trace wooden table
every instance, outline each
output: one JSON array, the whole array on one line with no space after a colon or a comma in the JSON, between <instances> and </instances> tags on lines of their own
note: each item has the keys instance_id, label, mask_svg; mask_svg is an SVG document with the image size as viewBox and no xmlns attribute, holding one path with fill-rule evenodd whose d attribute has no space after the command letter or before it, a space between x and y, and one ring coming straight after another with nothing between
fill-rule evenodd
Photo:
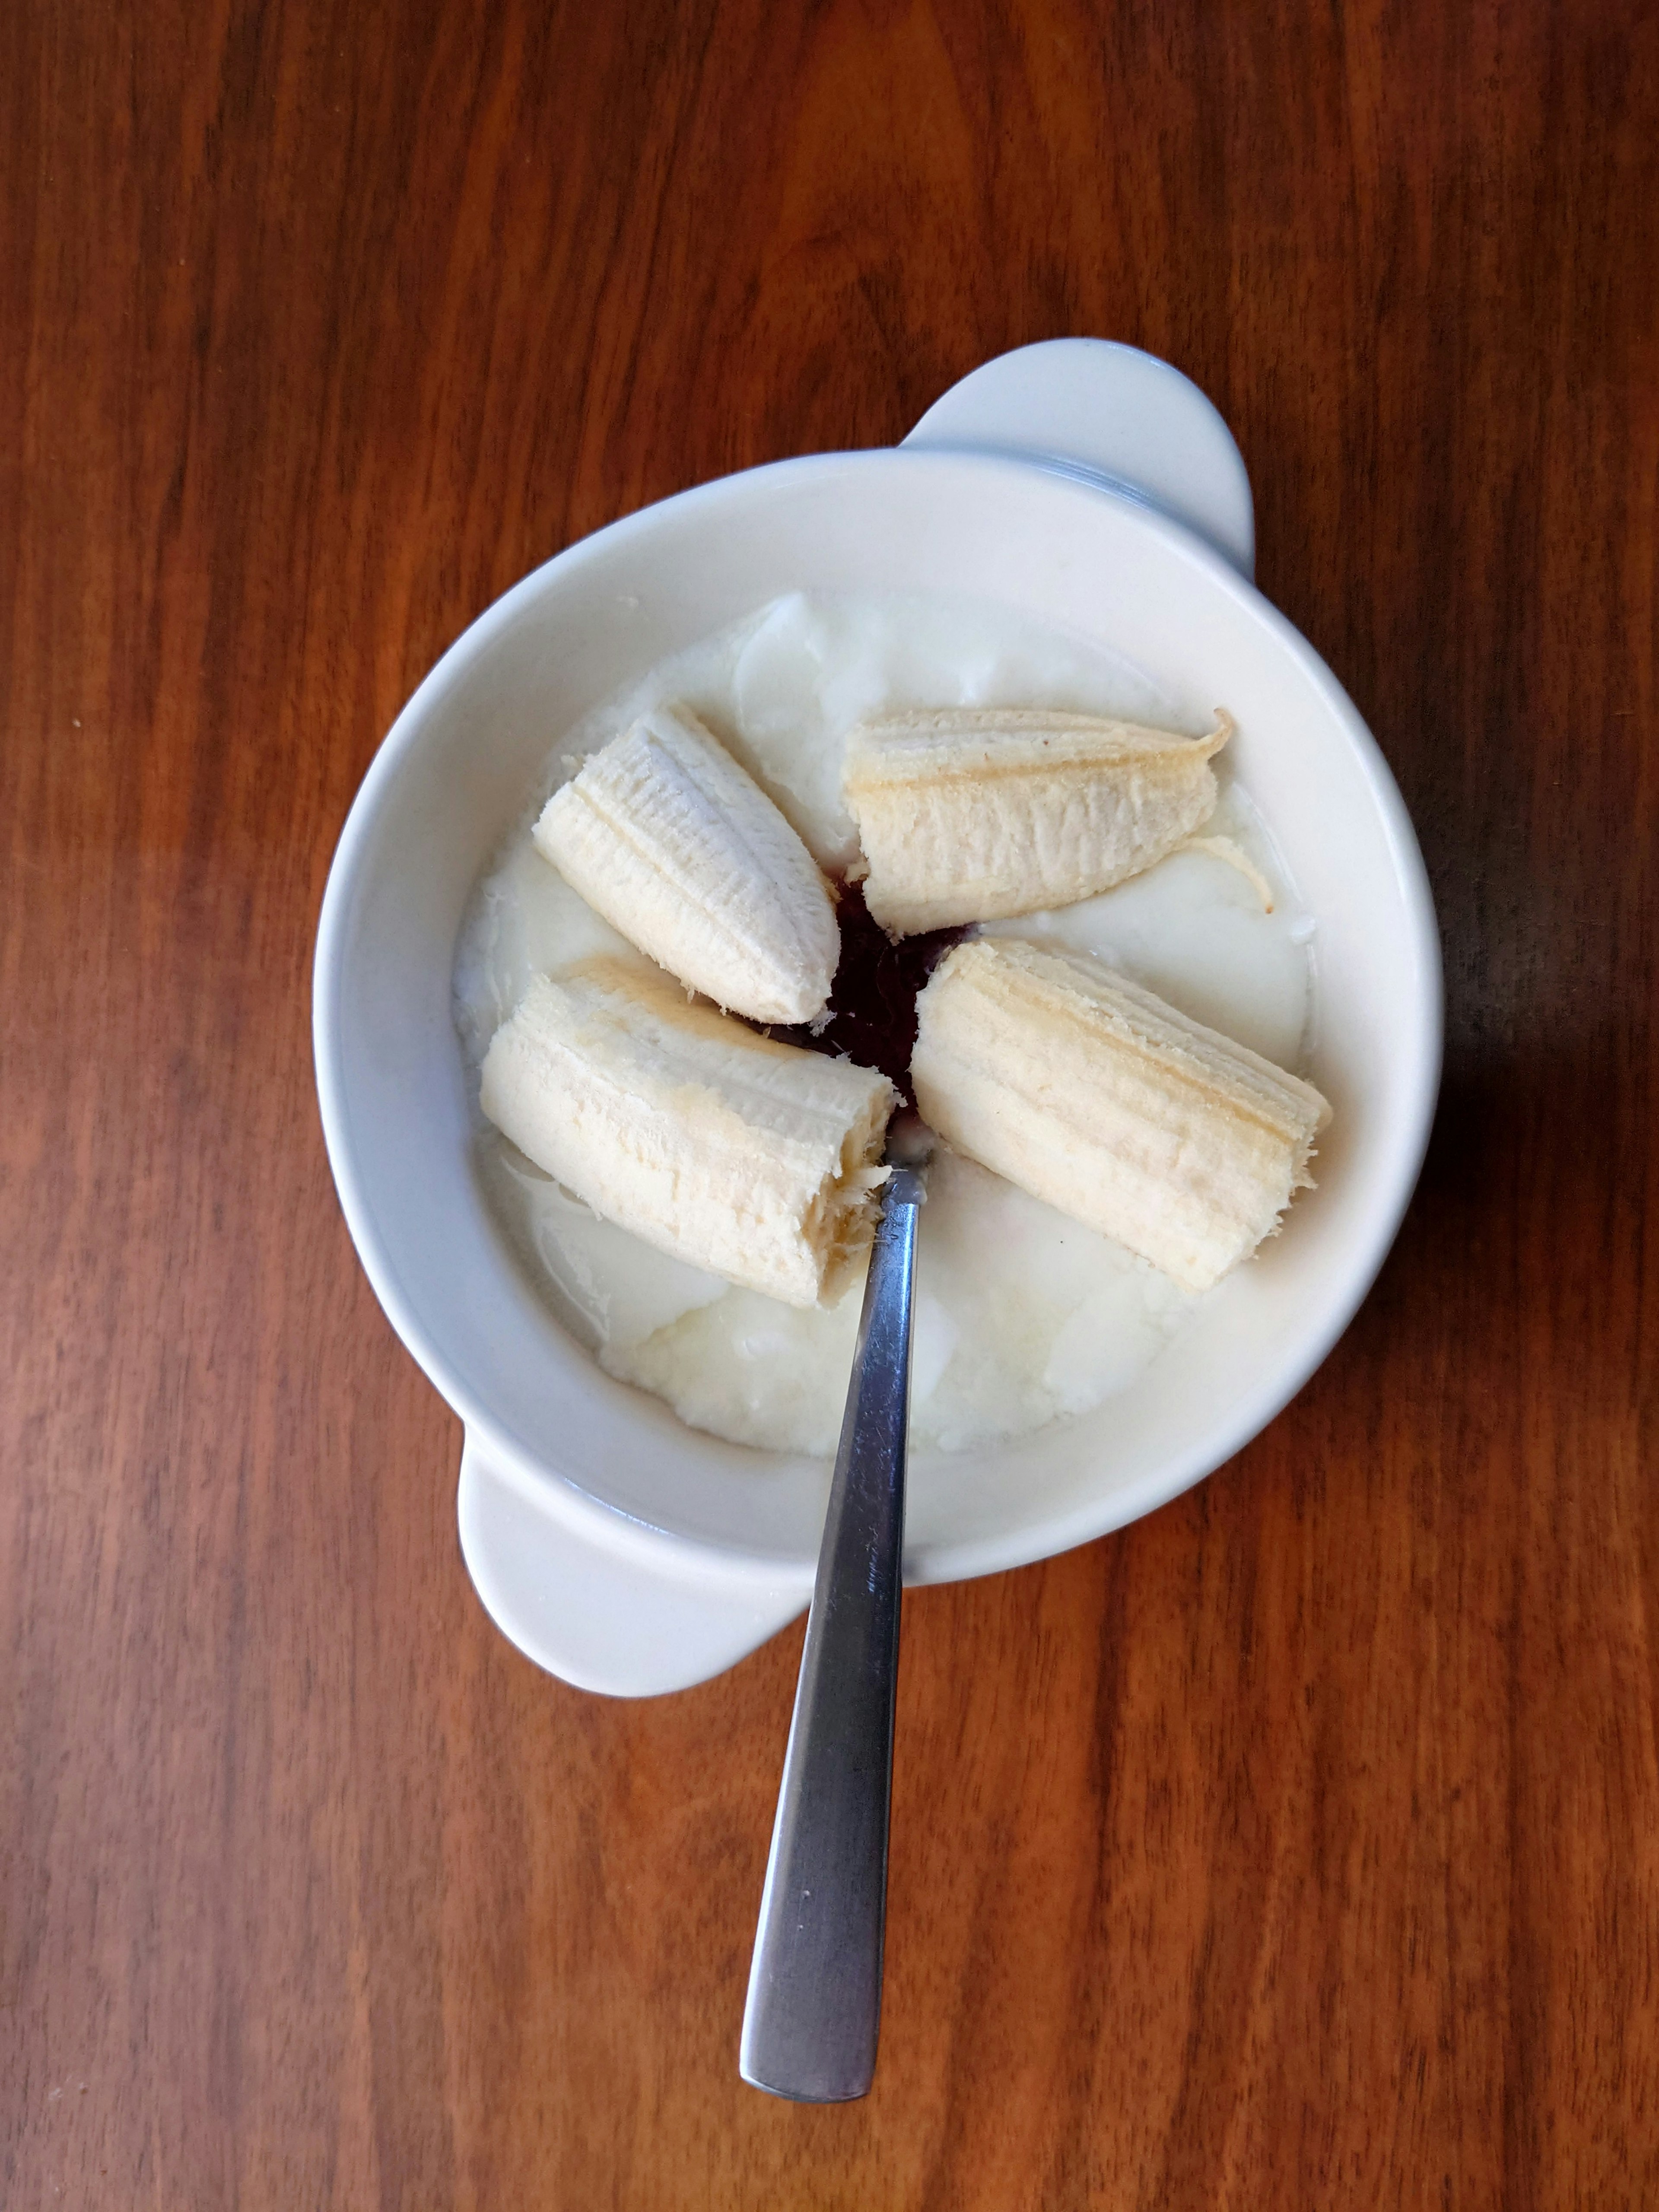
<instances>
[{"instance_id":1,"label":"wooden table","mask_svg":"<svg viewBox=\"0 0 1659 2212\"><path fill-rule=\"evenodd\" d=\"M1659 477L1659 23L1623 5L1139 3L288 0L281 6L17 0L0 12L0 590L3 808L3 1948L0 1954L0 2197L9 2207L975 2208L1636 2205L1659 2194L1659 1513L1656 1506L1655 502ZM1176 361L1223 407L1256 485L1262 586L1329 659L1379 735L1422 831L1446 935L1449 1058L1437 1139L1396 1254L1338 1352L1271 1431L1196 1492L1124 1534L1036 1569L908 1601L883 2065L860 2106L788 2108L739 2085L735 2044L799 1630L696 1692L635 1705L580 1696L514 1656L472 1598L453 1534L457 1426L392 1336L354 1260L330 1186L312 1093L307 963L333 839L380 736L432 659L506 585L580 534L686 484L785 453L892 441L959 374L1004 348L1067 331L1121 337Z\"/></svg>"}]
</instances>

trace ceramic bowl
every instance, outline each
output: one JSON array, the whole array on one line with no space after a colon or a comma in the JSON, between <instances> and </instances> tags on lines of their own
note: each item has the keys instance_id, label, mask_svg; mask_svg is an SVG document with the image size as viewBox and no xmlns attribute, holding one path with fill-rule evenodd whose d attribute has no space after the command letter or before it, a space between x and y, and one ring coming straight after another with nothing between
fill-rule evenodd
<instances>
[{"instance_id":1,"label":"ceramic bowl","mask_svg":"<svg viewBox=\"0 0 1659 2212\"><path fill-rule=\"evenodd\" d=\"M1437 1082L1441 1026L1437 941L1424 868L1401 798L1373 738L1320 657L1252 586L1250 495L1237 449L1209 402L1175 371L1127 348L1071 340L1004 357L956 388L902 448L806 458L750 471L672 498L575 544L504 595L447 652L406 706L372 764L342 835L319 923L313 1000L319 1090L329 1154L351 1235L387 1316L465 1427L459 1509L464 1553L485 1606L516 1645L576 1685L633 1695L687 1686L732 1663L808 1601L829 1477L824 1463L740 1449L685 1428L661 1402L612 1380L559 1328L514 1255L474 1179L468 1087L450 1006L455 939L470 890L562 730L649 665L789 590L935 590L983 595L1109 645L1196 718L1223 700L1238 720L1232 763L1268 821L1317 927L1312 1076L1334 1105L1314 1191L1297 1200L1283 1232L1208 1300L1189 1330L1100 1412L994 1448L912 1462L906 1578L932 1583L1006 1569L1082 1543L1155 1508L1237 1453L1298 1389L1350 1321L1395 1236L1421 1163Z\"/></svg>"}]
</instances>

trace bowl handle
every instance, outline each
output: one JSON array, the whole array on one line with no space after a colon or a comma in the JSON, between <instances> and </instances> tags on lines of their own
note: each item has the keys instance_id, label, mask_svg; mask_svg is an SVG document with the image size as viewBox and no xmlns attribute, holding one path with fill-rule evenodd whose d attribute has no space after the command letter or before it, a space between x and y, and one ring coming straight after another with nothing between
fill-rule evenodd
<instances>
[{"instance_id":1,"label":"bowl handle","mask_svg":"<svg viewBox=\"0 0 1659 2212\"><path fill-rule=\"evenodd\" d=\"M1084 478L1152 506L1200 533L1249 580L1254 578L1254 506L1243 457L1219 412L1198 386L1170 364L1134 347L1101 339L1066 338L1032 344L994 358L951 386L929 410L902 442L906 447L989 450L1024 457L1053 471Z\"/></svg>"},{"instance_id":2,"label":"bowl handle","mask_svg":"<svg viewBox=\"0 0 1659 2212\"><path fill-rule=\"evenodd\" d=\"M752 1571L724 1577L704 1560L687 1569L666 1553L661 1563L639 1555L642 1533L630 1528L627 1553L601 1540L573 1514L560 1513L541 1482L535 1496L526 1495L525 1478L489 1455L470 1429L463 1443L458 1502L461 1549L470 1576L488 1613L509 1641L539 1666L579 1688L620 1696L648 1696L684 1688L719 1674L763 1643L807 1606L811 1575L769 1583Z\"/></svg>"}]
</instances>

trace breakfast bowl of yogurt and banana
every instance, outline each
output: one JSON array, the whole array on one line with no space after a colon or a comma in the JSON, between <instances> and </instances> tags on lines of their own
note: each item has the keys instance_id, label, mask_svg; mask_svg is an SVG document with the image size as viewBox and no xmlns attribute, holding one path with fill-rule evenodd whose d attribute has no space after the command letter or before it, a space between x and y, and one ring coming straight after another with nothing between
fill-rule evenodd
<instances>
[{"instance_id":1,"label":"breakfast bowl of yogurt and banana","mask_svg":"<svg viewBox=\"0 0 1659 2212\"><path fill-rule=\"evenodd\" d=\"M417 692L374 763L341 842L319 936L316 1051L329 1152L354 1239L394 1325L463 1421L462 1546L485 1605L522 1650L574 1682L628 1693L676 1687L727 1665L806 1604L896 1111L914 1107L935 1139L917 1245L906 1577L940 1580L1021 1563L1121 1526L1218 1465L1273 1415L1344 1328L1393 1238L1420 1163L1438 1070L1438 970L1432 914L1411 828L1375 744L1322 663L1247 581L1249 499L1225 428L1185 379L1128 349L1070 341L991 363L922 425L915 447L776 465L666 501L559 556L478 621Z\"/></svg>"}]
</instances>

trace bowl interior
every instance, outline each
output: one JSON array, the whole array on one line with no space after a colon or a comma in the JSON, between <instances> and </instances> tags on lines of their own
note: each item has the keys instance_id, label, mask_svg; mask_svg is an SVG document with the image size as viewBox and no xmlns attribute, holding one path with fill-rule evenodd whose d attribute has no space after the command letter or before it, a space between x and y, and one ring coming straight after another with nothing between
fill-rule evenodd
<instances>
[{"instance_id":1,"label":"bowl interior","mask_svg":"<svg viewBox=\"0 0 1659 2212\"><path fill-rule=\"evenodd\" d=\"M1221 1462L1291 1395L1346 1324L1391 1241L1419 1164L1438 1069L1438 956L1421 863L1394 784L1352 708L1315 654L1273 610L1197 539L1127 502L1014 463L963 454L876 453L783 464L700 489L601 532L530 576L472 626L417 691L374 764L341 842L319 945L319 1060L330 1150L355 1237L392 1321L449 1402L513 1453L639 1522L757 1559L802 1562L816 1554L828 1472L820 1463L746 1450L689 1431L659 1401L610 1379L552 1321L483 1201L471 1164L471 1120L450 999L456 936L469 890L562 729L648 665L787 590L934 589L988 596L1097 640L1139 665L1188 714L1225 704L1239 721L1233 757L1317 921L1313 1076L1335 1108L1317 1163L1320 1188L1297 1200L1283 1234L1231 1279L1133 1387L1091 1415L1009 1444L913 1463L906 1567L914 1579L943 1579L1036 1558L1135 1517Z\"/></svg>"}]
</instances>

